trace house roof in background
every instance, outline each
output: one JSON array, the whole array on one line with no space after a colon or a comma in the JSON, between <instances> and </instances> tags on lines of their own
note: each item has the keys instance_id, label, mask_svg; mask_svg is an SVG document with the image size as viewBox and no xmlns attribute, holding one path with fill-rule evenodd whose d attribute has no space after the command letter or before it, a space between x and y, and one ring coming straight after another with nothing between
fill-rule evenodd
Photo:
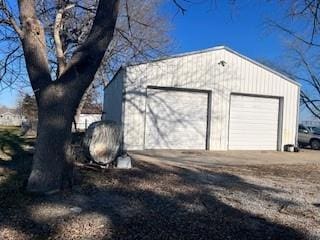
<instances>
[{"instance_id":1,"label":"house roof in background","mask_svg":"<svg viewBox=\"0 0 320 240\"><path fill-rule=\"evenodd\" d=\"M81 114L102 114L102 106L99 104L90 104L90 106L84 106L82 110L81 109Z\"/></svg>"},{"instance_id":2,"label":"house roof in background","mask_svg":"<svg viewBox=\"0 0 320 240\"><path fill-rule=\"evenodd\" d=\"M4 115L5 114L10 114L8 113L13 114L18 114L18 113L17 109L11 109L6 107L0 106L0 114Z\"/></svg>"}]
</instances>

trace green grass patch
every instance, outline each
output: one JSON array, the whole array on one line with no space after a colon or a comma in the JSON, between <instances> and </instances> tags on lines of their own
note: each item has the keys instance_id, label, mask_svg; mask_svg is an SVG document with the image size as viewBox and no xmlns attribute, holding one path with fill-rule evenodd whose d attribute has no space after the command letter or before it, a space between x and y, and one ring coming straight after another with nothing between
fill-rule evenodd
<instances>
[{"instance_id":1,"label":"green grass patch","mask_svg":"<svg viewBox=\"0 0 320 240\"><path fill-rule=\"evenodd\" d=\"M20 133L18 128L1 128L0 131L0 204L2 207L9 206L16 206L22 204L26 199L30 198L24 194L24 188L27 178L29 174L32 161L32 155L29 151L25 151L25 146L32 145L34 141L32 141L21 136L18 134Z\"/></svg>"}]
</instances>

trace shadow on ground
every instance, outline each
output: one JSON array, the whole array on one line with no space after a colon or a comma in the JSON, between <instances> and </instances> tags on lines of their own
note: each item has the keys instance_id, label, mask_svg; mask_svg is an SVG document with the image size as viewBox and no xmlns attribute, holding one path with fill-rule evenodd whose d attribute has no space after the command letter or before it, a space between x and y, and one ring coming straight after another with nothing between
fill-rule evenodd
<instances>
[{"instance_id":1,"label":"shadow on ground","mask_svg":"<svg viewBox=\"0 0 320 240\"><path fill-rule=\"evenodd\" d=\"M161 166L145 162L136 162L133 170L121 170L111 169L103 172L82 166L78 170L83 179L71 192L48 197L32 197L24 192L23 187L29 173L32 155L24 150L22 145L27 144L25 140L9 132L0 132L0 148L13 158L9 161L0 159L0 220L0 238L5 239L60 239L291 239L307 239L301 232L269 221L261 217L237 209L222 202L208 190L212 184L221 188L231 188L235 187L249 194L259 191L276 191L273 189L247 183L240 178L234 175L222 173L209 173L206 178L199 177L200 171L177 167ZM81 209L75 211L70 210L75 206Z\"/></svg>"}]
</instances>

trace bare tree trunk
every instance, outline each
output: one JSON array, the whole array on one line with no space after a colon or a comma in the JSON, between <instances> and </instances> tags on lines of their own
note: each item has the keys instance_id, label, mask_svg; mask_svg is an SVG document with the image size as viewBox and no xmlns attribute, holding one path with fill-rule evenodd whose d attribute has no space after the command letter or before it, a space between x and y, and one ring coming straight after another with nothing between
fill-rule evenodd
<instances>
[{"instance_id":1,"label":"bare tree trunk","mask_svg":"<svg viewBox=\"0 0 320 240\"><path fill-rule=\"evenodd\" d=\"M48 92L39 98L43 99L40 101L38 117L39 117L38 132L35 155L34 155L32 171L29 178L27 190L31 192L47 193L50 194L71 186L72 185L73 165L70 152L71 148L71 130L73 117L76 107L71 100L70 96L54 97ZM53 94L56 90L55 91L51 91Z\"/></svg>"},{"instance_id":2,"label":"bare tree trunk","mask_svg":"<svg viewBox=\"0 0 320 240\"><path fill-rule=\"evenodd\" d=\"M45 33L42 25L36 14L36 0L19 0L20 18L22 27L20 37L22 44L28 73L32 87L36 97L38 108L38 135L32 170L28 182L27 190L31 192L46 193L52 193L62 189L67 185L72 185L72 173L71 148L70 144L71 140L71 132L72 122L78 106L83 95L92 82L107 49L113 37L115 27L119 9L119 0L99 0L95 17L93 21L91 29L85 41L74 52L68 64L63 64L63 71L59 74L57 79L53 82L48 63ZM59 30L54 33L59 35Z\"/></svg>"}]
</instances>

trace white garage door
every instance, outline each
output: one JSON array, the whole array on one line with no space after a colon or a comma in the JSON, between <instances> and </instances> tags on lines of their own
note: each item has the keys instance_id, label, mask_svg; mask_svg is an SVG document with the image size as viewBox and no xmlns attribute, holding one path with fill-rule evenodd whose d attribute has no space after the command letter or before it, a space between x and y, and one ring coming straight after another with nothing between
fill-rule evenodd
<instances>
[{"instance_id":1,"label":"white garage door","mask_svg":"<svg viewBox=\"0 0 320 240\"><path fill-rule=\"evenodd\" d=\"M208 93L153 89L148 89L147 92L146 118L145 135L145 149L206 149L207 118L207 105Z\"/></svg>"},{"instance_id":2,"label":"white garage door","mask_svg":"<svg viewBox=\"0 0 320 240\"><path fill-rule=\"evenodd\" d=\"M277 150L278 130L279 99L271 98L256 97L235 95L231 95L229 135L229 150Z\"/></svg>"}]
</instances>

